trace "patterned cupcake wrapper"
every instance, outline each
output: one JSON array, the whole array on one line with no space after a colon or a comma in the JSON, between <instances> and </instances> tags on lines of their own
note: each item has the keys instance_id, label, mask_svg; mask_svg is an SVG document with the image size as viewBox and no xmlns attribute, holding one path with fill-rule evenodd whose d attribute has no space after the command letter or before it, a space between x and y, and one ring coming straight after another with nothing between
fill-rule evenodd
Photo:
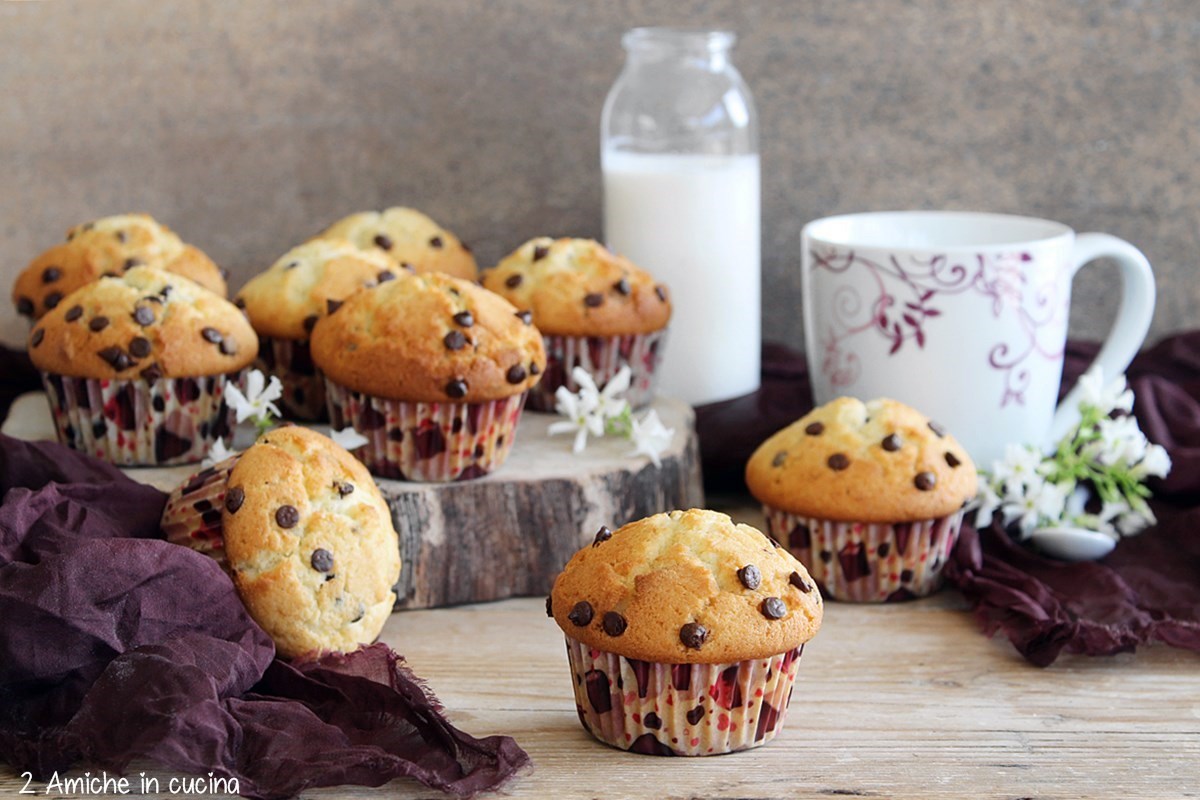
<instances>
[{"instance_id":1,"label":"patterned cupcake wrapper","mask_svg":"<svg viewBox=\"0 0 1200 800\"><path fill-rule=\"evenodd\" d=\"M225 571L229 570L223 544L222 512L229 477L240 456L233 456L191 476L172 491L165 505L160 525L168 541L189 547L213 558Z\"/></svg>"},{"instance_id":2,"label":"patterned cupcake wrapper","mask_svg":"<svg viewBox=\"0 0 1200 800\"><path fill-rule=\"evenodd\" d=\"M223 401L227 382L240 383L242 373L199 377L122 380L79 378L43 373L42 377L59 441L81 452L118 465L172 465L198 462L205 457L216 439L229 440L233 430L233 413Z\"/></svg>"},{"instance_id":3,"label":"patterned cupcake wrapper","mask_svg":"<svg viewBox=\"0 0 1200 800\"><path fill-rule=\"evenodd\" d=\"M782 728L804 646L771 657L726 664L669 664L640 661L591 648L567 636L566 640L578 714L583 727L601 742L623 750L653 755L718 755L767 744Z\"/></svg>"},{"instance_id":4,"label":"patterned cupcake wrapper","mask_svg":"<svg viewBox=\"0 0 1200 800\"><path fill-rule=\"evenodd\" d=\"M463 404L408 402L377 397L346 389L327 379L326 389L331 425L335 431L350 427L368 439L368 443L352 451L375 476L411 481L450 482L483 477L498 468L506 459L515 439L517 425L525 400L524 393L489 402Z\"/></svg>"},{"instance_id":5,"label":"patterned cupcake wrapper","mask_svg":"<svg viewBox=\"0 0 1200 800\"><path fill-rule=\"evenodd\" d=\"M944 567L958 538L964 513L961 509L950 515L928 520L892 524L840 522L800 516L764 506L769 533L806 565L826 596L838 600L861 602L890 602L907 600L931 594L941 587Z\"/></svg>"},{"instance_id":6,"label":"patterned cupcake wrapper","mask_svg":"<svg viewBox=\"0 0 1200 800\"><path fill-rule=\"evenodd\" d=\"M540 411L554 411L556 403L555 394L559 386L566 386L572 393L578 391L579 387L571 375L574 366L581 366L591 374L597 386L602 388L625 365L630 366L631 376L630 388L623 395L635 409L650 403L654 399L657 369L666 343L667 330L663 329L656 332L608 337L544 336L544 343L547 356L546 366L542 380L530 390L529 408Z\"/></svg>"},{"instance_id":7,"label":"patterned cupcake wrapper","mask_svg":"<svg viewBox=\"0 0 1200 800\"><path fill-rule=\"evenodd\" d=\"M279 377L283 385L283 392L280 402L286 417L307 421L318 421L324 418L326 413L325 381L322 373L314 364L311 358L309 340L296 340L259 336L259 351L256 366L267 374Z\"/></svg>"}]
</instances>

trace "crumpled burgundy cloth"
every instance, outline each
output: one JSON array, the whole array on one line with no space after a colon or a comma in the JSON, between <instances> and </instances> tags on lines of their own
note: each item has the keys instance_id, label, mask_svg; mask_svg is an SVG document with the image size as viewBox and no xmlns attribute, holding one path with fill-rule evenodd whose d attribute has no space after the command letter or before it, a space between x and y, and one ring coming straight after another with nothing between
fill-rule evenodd
<instances>
[{"instance_id":1,"label":"crumpled burgundy cloth","mask_svg":"<svg viewBox=\"0 0 1200 800\"><path fill-rule=\"evenodd\" d=\"M0 758L41 778L77 763L121 772L134 759L148 758L169 772L237 778L242 795L258 798L287 798L309 788L345 784L379 786L399 776L413 777L430 787L463 797L498 787L530 761L511 737L475 739L447 722L436 700L396 654L381 644L294 665L276 659L271 639L248 617L229 579L212 559L160 539L159 518L167 496L125 477L117 469L55 444L24 442L0 435L0 750Z\"/></svg>"},{"instance_id":2,"label":"crumpled burgundy cloth","mask_svg":"<svg viewBox=\"0 0 1200 800\"><path fill-rule=\"evenodd\" d=\"M1039 667L1052 663L1062 651L1092 655L1132 651L1137 645L1156 641L1200 651L1200 330L1172 336L1140 354L1126 373L1135 392L1135 413L1147 438L1166 447L1174 465L1167 479L1151 483L1156 495L1152 505L1160 523L1136 537L1123 539L1113 553L1097 563L1069 564L1038 556L996 526L977 531L967 524L946 575L971 603L987 635L1002 631L1022 655ZM706 490L711 491L744 491L743 467L758 443L813 408L805 357L787 347L764 344L762 387L757 393L696 409ZM1068 345L1063 388L1065 393L1090 363L1098 348L1094 344L1073 342Z\"/></svg>"}]
</instances>

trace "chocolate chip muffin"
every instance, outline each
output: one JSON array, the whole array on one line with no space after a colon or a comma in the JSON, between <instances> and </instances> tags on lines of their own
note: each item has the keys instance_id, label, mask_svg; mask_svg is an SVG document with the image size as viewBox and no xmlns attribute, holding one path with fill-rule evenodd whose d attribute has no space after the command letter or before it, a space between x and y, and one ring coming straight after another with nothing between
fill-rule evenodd
<instances>
[{"instance_id":1,"label":"chocolate chip muffin","mask_svg":"<svg viewBox=\"0 0 1200 800\"><path fill-rule=\"evenodd\" d=\"M59 305L66 296L77 289L102 277L119 275L139 265L158 267L182 276L224 297L227 291L223 272L199 249L183 242L174 232L146 214L126 214L102 218L75 226L67 233L67 241L51 248L40 255L19 275L13 289L13 301L19 313L35 320Z\"/></svg>"},{"instance_id":2,"label":"chocolate chip muffin","mask_svg":"<svg viewBox=\"0 0 1200 800\"><path fill-rule=\"evenodd\" d=\"M319 318L338 306L350 294L409 274L384 253L362 250L346 240L332 239L315 239L289 250L264 272L251 279L237 294L234 303L243 308L259 336L259 365L267 373L277 375L285 386L282 401L286 414L299 419L316 420L325 415L324 379L313 365L309 348L311 331Z\"/></svg>"},{"instance_id":3,"label":"chocolate chip muffin","mask_svg":"<svg viewBox=\"0 0 1200 800\"><path fill-rule=\"evenodd\" d=\"M215 439L229 436L229 413L224 401L225 386L254 359L258 341L248 321L233 304L183 277L157 268L137 266L117 277L102 278L73 292L35 324L27 340L32 361L42 373L60 442L116 464L185 464L204 458Z\"/></svg>"},{"instance_id":4,"label":"chocolate chip muffin","mask_svg":"<svg viewBox=\"0 0 1200 800\"><path fill-rule=\"evenodd\" d=\"M569 238L555 239L542 237L527 242L482 276L482 284L532 315L533 322L544 335L548 362L546 377L530 397L530 408L554 411L556 390L561 385L579 391L571 373L577 365L591 374L597 385L602 387L624 366L631 370L631 384L625 396L635 408L652 401L656 367L661 357L671 306L667 289L625 258L616 255L595 241Z\"/></svg>"},{"instance_id":5,"label":"chocolate chip muffin","mask_svg":"<svg viewBox=\"0 0 1200 800\"><path fill-rule=\"evenodd\" d=\"M974 497L977 486L976 468L963 448L942 427L910 407L893 400L879 399L865 403L845 396L820 407L766 440L753 454L746 467L746 482L752 494L764 504L769 531L807 563L825 592L832 598L872 602L902 600L929 594L940 586L943 567L958 537L965 505Z\"/></svg>"},{"instance_id":6,"label":"chocolate chip muffin","mask_svg":"<svg viewBox=\"0 0 1200 800\"><path fill-rule=\"evenodd\" d=\"M503 299L473 284L441 273L426 273L387 283L352 296L315 326L310 344L314 363L325 374L329 411L333 428L353 427L370 441L357 452L375 475L408 480L443 481L481 477L500 465L511 448L526 392L539 381L546 363L540 335L527 318Z\"/></svg>"},{"instance_id":7,"label":"chocolate chip muffin","mask_svg":"<svg viewBox=\"0 0 1200 800\"><path fill-rule=\"evenodd\" d=\"M611 532L605 527L570 560L554 584L546 609L566 635L578 711L583 726L600 741L622 749L658 755L709 755L750 748L768 742L781 728L804 644L820 629L823 610L821 598L805 567L773 540L751 526L734 524L727 515L695 509L651 516Z\"/></svg>"},{"instance_id":8,"label":"chocolate chip muffin","mask_svg":"<svg viewBox=\"0 0 1200 800\"><path fill-rule=\"evenodd\" d=\"M393 207L380 212L370 211L353 214L336 222L320 234L320 238L339 238L348 240L360 248L386 253L398 267L419 273L440 272L456 277L473 281L477 276L477 264L471 249L453 234L419 211L404 207Z\"/></svg>"}]
</instances>

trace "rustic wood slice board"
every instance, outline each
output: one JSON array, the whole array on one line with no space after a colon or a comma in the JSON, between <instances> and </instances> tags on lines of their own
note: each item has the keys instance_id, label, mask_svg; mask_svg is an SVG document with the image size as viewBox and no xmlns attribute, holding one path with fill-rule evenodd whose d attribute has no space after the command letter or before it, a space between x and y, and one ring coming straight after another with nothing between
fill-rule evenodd
<instances>
[{"instance_id":1,"label":"rustic wood slice board","mask_svg":"<svg viewBox=\"0 0 1200 800\"><path fill-rule=\"evenodd\" d=\"M496 473L477 480L446 484L416 483L376 479L391 509L400 540L404 564L398 588L398 608L426 608L547 593L562 565L603 525L614 527L659 511L704 506L698 447L692 408L679 401L661 397L651 406L675 435L657 468L645 456L630 456L631 444L627 440L593 439L581 455L571 453L572 436L549 437L547 429L557 416L525 411L509 459ZM31 393L18 398L0 431L25 440L55 439L46 399L43 393ZM128 468L123 471L134 479L168 492L200 468L199 464L162 468ZM240 430L237 446L246 447L252 436Z\"/></svg>"}]
</instances>

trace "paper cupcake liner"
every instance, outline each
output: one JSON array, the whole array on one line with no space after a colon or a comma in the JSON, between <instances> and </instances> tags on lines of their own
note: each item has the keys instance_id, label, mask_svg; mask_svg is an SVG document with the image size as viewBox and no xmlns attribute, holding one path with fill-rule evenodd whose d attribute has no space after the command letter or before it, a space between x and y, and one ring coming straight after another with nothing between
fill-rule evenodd
<instances>
[{"instance_id":1,"label":"paper cupcake liner","mask_svg":"<svg viewBox=\"0 0 1200 800\"><path fill-rule=\"evenodd\" d=\"M928 595L941 587L945 565L957 541L964 513L961 509L950 515L928 520L890 524L841 522L799 516L764 506L769 533L805 564L825 595L833 599L860 602L889 602L907 600Z\"/></svg>"},{"instance_id":2,"label":"paper cupcake liner","mask_svg":"<svg viewBox=\"0 0 1200 800\"><path fill-rule=\"evenodd\" d=\"M715 755L747 749L767 743L782 729L803 646L772 657L725 664L669 664L640 661L591 648L567 636L566 641L578 714L583 727L601 742L623 750L654 755Z\"/></svg>"},{"instance_id":3,"label":"paper cupcake liner","mask_svg":"<svg viewBox=\"0 0 1200 800\"><path fill-rule=\"evenodd\" d=\"M325 381L322 374L312 361L310 353L309 340L296 340L259 336L259 352L256 364L265 373L279 377L283 385L283 392L280 402L285 416L306 421L319 421L326 415Z\"/></svg>"},{"instance_id":4,"label":"paper cupcake liner","mask_svg":"<svg viewBox=\"0 0 1200 800\"><path fill-rule=\"evenodd\" d=\"M234 418L224 399L227 381L240 382L244 373L195 377L123 380L78 378L43 372L42 377L59 441L78 451L118 465L167 465L193 463L204 459L216 438L227 440L232 436Z\"/></svg>"},{"instance_id":5,"label":"paper cupcake liner","mask_svg":"<svg viewBox=\"0 0 1200 800\"><path fill-rule=\"evenodd\" d=\"M445 482L474 479L491 473L503 463L511 449L525 398L524 394L482 403L435 403L407 402L377 397L346 389L327 379L326 389L331 425L335 431L350 427L368 439L368 443L352 451L375 476L412 481Z\"/></svg>"},{"instance_id":6,"label":"paper cupcake liner","mask_svg":"<svg viewBox=\"0 0 1200 800\"><path fill-rule=\"evenodd\" d=\"M222 511L229 477L240 456L233 456L193 475L173 490L169 496L162 515L160 525L168 541L190 547L216 560L225 571L229 571L223 543Z\"/></svg>"},{"instance_id":7,"label":"paper cupcake liner","mask_svg":"<svg viewBox=\"0 0 1200 800\"><path fill-rule=\"evenodd\" d=\"M547 360L542 380L530 390L529 407L534 410L554 412L556 403L555 394L559 386L565 386L573 393L580 388L571 376L574 366L581 366L591 374L597 386L601 388L627 364L631 369L631 383L624 396L634 408L640 408L654 399L657 369L666 341L666 328L652 333L605 337L543 336Z\"/></svg>"}]
</instances>

